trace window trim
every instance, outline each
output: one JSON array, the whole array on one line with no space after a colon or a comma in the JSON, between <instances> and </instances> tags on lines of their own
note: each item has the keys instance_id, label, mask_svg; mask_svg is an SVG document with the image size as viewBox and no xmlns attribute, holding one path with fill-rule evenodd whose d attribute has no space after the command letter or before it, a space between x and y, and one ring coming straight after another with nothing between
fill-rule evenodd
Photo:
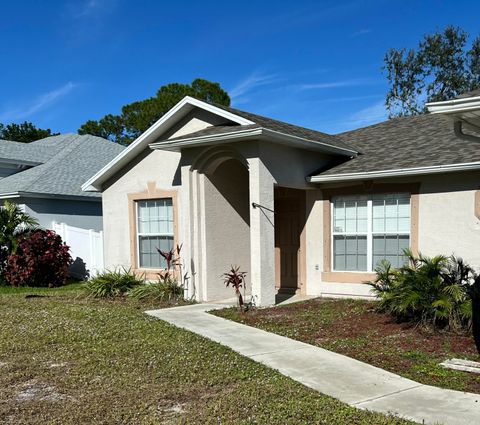
<instances>
[{"instance_id":1,"label":"window trim","mask_svg":"<svg viewBox=\"0 0 480 425\"><path fill-rule=\"evenodd\" d=\"M369 281L375 278L375 273L371 272L337 271L332 271L332 260L333 252L332 248L331 203L333 197L343 195L366 195L396 193L410 193L410 206L411 210L410 219L410 246L413 253L418 253L419 192L420 186L420 182L403 183L376 183L371 181L367 181L360 184L334 188L323 188L321 198L323 205L322 211L323 217L323 263L321 278L322 282L351 283L361 283Z\"/></svg>"},{"instance_id":2,"label":"window trim","mask_svg":"<svg viewBox=\"0 0 480 425\"><path fill-rule=\"evenodd\" d=\"M409 247L411 242L411 223L412 219L411 217L412 211L411 207L412 201L412 194L404 191L402 192L393 192L362 194L340 195L333 195L330 200L330 215L331 243L330 250L332 254L330 257L330 270L335 273L374 273L373 258L373 239L374 235L409 236ZM409 231L383 232L373 232L373 195L387 195L391 194L406 195L409 197L410 211L410 227ZM367 202L367 230L364 232L338 232L334 231L334 198L340 196L352 196L365 197ZM334 267L335 254L334 256L334 236L366 236L367 252L367 270L357 270L353 271L345 270L336 270Z\"/></svg>"},{"instance_id":3,"label":"window trim","mask_svg":"<svg viewBox=\"0 0 480 425\"><path fill-rule=\"evenodd\" d=\"M138 205L137 201L153 200L157 199L168 198L172 198L173 220L173 243L175 247L178 243L178 197L177 190L168 190L158 189L155 182L147 182L147 190L140 192L127 194L129 210L130 244L130 266L135 274L144 276L148 279L156 279L159 273L165 269L159 268L141 268L139 265L139 246L138 242L139 238L138 229Z\"/></svg>"},{"instance_id":4,"label":"window trim","mask_svg":"<svg viewBox=\"0 0 480 425\"><path fill-rule=\"evenodd\" d=\"M136 234L137 242L136 240L137 258L137 262L136 264L137 268L144 270L159 270L158 268L150 267L140 267L140 238L143 236L149 237L147 236L169 236L173 238L173 246L175 246L175 234L174 227L172 233L141 233L139 230L139 203L143 201L144 202L160 200L168 199L172 199L172 209L173 227L175 226L175 220L173 202L173 197L169 196L159 198L139 199L134 201L135 205L136 230ZM162 268L159 269L162 270Z\"/></svg>"}]
</instances>

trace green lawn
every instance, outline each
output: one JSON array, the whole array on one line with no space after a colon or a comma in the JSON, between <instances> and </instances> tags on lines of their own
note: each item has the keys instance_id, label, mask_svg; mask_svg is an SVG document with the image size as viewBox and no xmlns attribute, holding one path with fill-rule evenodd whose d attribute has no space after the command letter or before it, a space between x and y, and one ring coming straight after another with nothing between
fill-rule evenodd
<instances>
[{"instance_id":1,"label":"green lawn","mask_svg":"<svg viewBox=\"0 0 480 425\"><path fill-rule=\"evenodd\" d=\"M480 376L477 374L446 369L438 364L449 358L465 358L478 361L479 357L471 334L456 334L425 329L406 323L397 323L388 315L375 312L376 303L372 301L318 298L310 301L241 313L234 309L227 309L214 312L214 314L314 345L355 358L422 383L452 389L480 393Z\"/></svg>"},{"instance_id":2,"label":"green lawn","mask_svg":"<svg viewBox=\"0 0 480 425\"><path fill-rule=\"evenodd\" d=\"M130 300L101 301L84 298L78 284L57 290L47 289L40 290L0 288L0 423L19 424L135 424L188 423L335 424L404 424L402 420L355 409L305 387L224 347L145 315L143 311L154 306ZM44 296L25 298L31 292Z\"/></svg>"}]
</instances>

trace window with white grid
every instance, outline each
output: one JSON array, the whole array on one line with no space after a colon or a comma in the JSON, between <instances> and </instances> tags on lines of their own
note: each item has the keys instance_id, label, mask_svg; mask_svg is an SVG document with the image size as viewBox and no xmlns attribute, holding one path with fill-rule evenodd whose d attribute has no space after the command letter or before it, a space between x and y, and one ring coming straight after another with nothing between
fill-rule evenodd
<instances>
[{"instance_id":1,"label":"window with white grid","mask_svg":"<svg viewBox=\"0 0 480 425\"><path fill-rule=\"evenodd\" d=\"M137 201L137 227L138 249L138 259L140 268L165 268L166 264L165 260L159 253L157 248L163 251L168 251L173 247L174 239L174 230L173 207L172 198L164 198L162 199Z\"/></svg>"},{"instance_id":2,"label":"window with white grid","mask_svg":"<svg viewBox=\"0 0 480 425\"><path fill-rule=\"evenodd\" d=\"M410 239L410 194L399 193L395 194L381 194L368 196L344 196L332 198L332 233L333 271L373 271L379 262L383 259L389 260L393 267L399 267L405 263L406 259L403 253L404 249L409 247Z\"/></svg>"}]
</instances>

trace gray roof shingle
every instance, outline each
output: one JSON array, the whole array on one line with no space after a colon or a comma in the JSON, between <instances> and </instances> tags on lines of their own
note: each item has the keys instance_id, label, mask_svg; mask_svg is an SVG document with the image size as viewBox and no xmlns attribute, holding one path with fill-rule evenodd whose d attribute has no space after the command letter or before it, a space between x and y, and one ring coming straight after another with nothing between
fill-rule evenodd
<instances>
[{"instance_id":1,"label":"gray roof shingle","mask_svg":"<svg viewBox=\"0 0 480 425\"><path fill-rule=\"evenodd\" d=\"M20 159L34 158L42 164L4 178L0 180L0 194L23 192L50 195L93 197L100 197L100 193L88 192L82 192L81 185L123 150L124 147L102 138L89 135L66 134L50 137L26 144L14 142L6 142L8 146L3 146L3 141L0 141L0 158L9 154L14 159L13 149L16 147L22 156Z\"/></svg>"},{"instance_id":2,"label":"gray roof shingle","mask_svg":"<svg viewBox=\"0 0 480 425\"><path fill-rule=\"evenodd\" d=\"M0 160L3 159L15 161L22 161L38 163L43 163L49 160L54 155L62 150L68 143L69 139L68 134L63 136L54 136L31 143L23 143L12 141L0 140Z\"/></svg>"},{"instance_id":3,"label":"gray roof shingle","mask_svg":"<svg viewBox=\"0 0 480 425\"><path fill-rule=\"evenodd\" d=\"M351 150L356 150L343 140L333 135L302 127L291 124L281 121L229 107L217 104L213 104L217 107L247 119L253 122L259 126L269 130L275 131L294 136L299 137L316 142L320 142L341 148Z\"/></svg>"},{"instance_id":4,"label":"gray roof shingle","mask_svg":"<svg viewBox=\"0 0 480 425\"><path fill-rule=\"evenodd\" d=\"M419 167L465 163L480 161L480 143L459 138L455 135L452 121L448 117L437 114L424 115L396 118L378 124L336 135L347 143L357 148L362 154L318 174L323 176L376 171L380 171Z\"/></svg>"}]
</instances>

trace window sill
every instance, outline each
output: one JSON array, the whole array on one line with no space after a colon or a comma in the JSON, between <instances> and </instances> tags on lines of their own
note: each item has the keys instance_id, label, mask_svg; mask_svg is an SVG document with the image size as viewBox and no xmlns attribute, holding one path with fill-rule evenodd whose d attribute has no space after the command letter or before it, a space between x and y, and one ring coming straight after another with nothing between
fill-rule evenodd
<instances>
[{"instance_id":1,"label":"window sill","mask_svg":"<svg viewBox=\"0 0 480 425\"><path fill-rule=\"evenodd\" d=\"M363 283L374 280L377 274L373 272L337 272L322 272L321 277L322 281L327 282L350 283Z\"/></svg>"},{"instance_id":2,"label":"window sill","mask_svg":"<svg viewBox=\"0 0 480 425\"><path fill-rule=\"evenodd\" d=\"M146 268L134 268L132 270L135 275L139 277L143 276L147 279L158 279L160 273L164 273L166 269L158 268L160 269Z\"/></svg>"}]
</instances>

